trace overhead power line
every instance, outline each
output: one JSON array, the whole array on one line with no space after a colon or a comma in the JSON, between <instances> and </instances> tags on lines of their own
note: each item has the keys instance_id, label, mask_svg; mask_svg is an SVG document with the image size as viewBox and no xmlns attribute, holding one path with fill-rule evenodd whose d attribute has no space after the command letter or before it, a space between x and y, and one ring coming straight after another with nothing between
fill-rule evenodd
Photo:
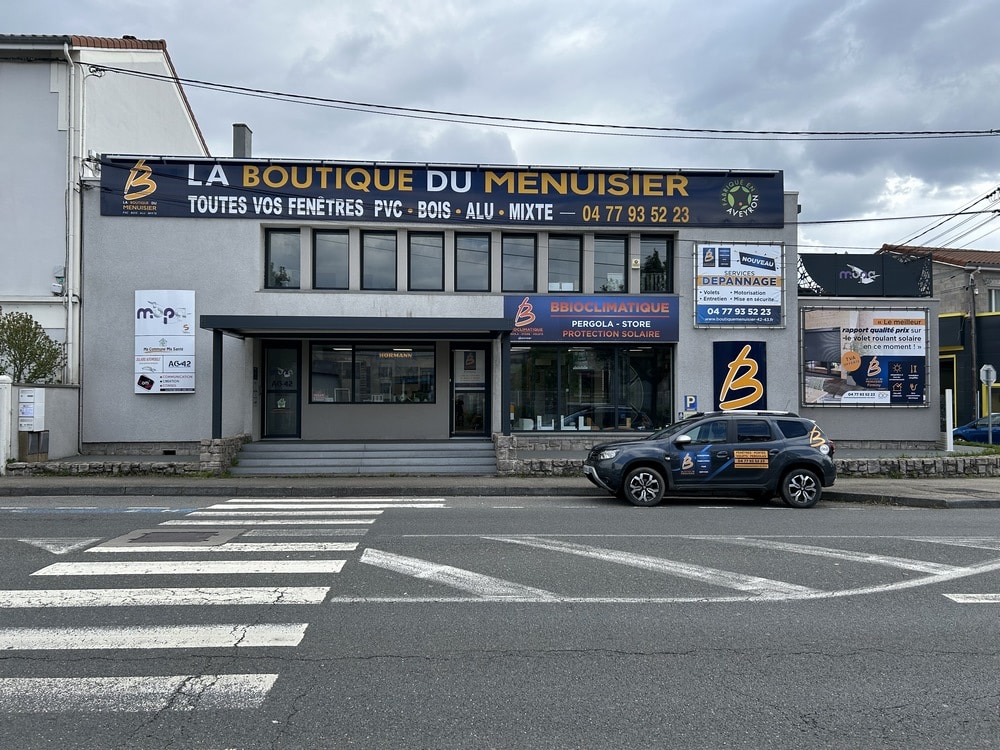
<instances>
[{"instance_id":1,"label":"overhead power line","mask_svg":"<svg viewBox=\"0 0 1000 750\"><path fill-rule=\"evenodd\" d=\"M912 140L954 138L980 138L1000 135L1000 130L896 131L791 131L691 128L580 122L458 112L362 102L276 91L179 77L101 65L90 65L90 72L104 71L226 93L379 115L479 125L491 127L627 137L715 140L792 141L893 140Z\"/></svg>"}]
</instances>

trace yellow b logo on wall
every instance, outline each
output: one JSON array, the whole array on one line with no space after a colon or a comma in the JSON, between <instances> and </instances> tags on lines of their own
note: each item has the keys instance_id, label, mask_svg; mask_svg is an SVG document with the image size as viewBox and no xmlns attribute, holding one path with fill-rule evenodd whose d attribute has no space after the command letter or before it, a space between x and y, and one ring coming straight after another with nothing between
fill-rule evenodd
<instances>
[{"instance_id":1,"label":"yellow b logo on wall","mask_svg":"<svg viewBox=\"0 0 1000 750\"><path fill-rule=\"evenodd\" d=\"M726 377L720 392L720 409L738 409L750 406L760 400L764 392L763 386L757 377L759 366L756 360L749 356L752 347L748 344L743 347L738 356L728 364ZM749 391L747 394L730 398L730 391L744 392Z\"/></svg>"},{"instance_id":2,"label":"yellow b logo on wall","mask_svg":"<svg viewBox=\"0 0 1000 750\"><path fill-rule=\"evenodd\" d=\"M144 198L156 191L157 187L156 183L152 178L152 169L145 164L144 160L140 159L130 171L124 189L124 196L125 200L136 200Z\"/></svg>"}]
</instances>

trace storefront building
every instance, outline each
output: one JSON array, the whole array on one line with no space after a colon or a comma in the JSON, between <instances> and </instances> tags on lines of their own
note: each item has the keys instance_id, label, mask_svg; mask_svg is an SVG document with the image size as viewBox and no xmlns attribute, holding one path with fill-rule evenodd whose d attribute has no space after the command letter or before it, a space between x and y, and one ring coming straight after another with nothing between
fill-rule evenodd
<instances>
[{"instance_id":1,"label":"storefront building","mask_svg":"<svg viewBox=\"0 0 1000 750\"><path fill-rule=\"evenodd\" d=\"M609 432L640 433L668 423L687 411L729 408L799 409L796 194L785 193L781 171L699 171L317 162L124 156L102 158L100 180L85 183L83 444L187 442L246 434L257 440L343 441L481 439L510 433L602 438Z\"/></svg>"}]
</instances>

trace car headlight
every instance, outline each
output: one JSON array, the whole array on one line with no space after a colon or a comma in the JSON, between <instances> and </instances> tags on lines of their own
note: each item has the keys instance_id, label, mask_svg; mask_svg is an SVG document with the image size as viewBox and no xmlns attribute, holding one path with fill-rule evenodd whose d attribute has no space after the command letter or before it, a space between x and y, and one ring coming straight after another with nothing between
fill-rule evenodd
<instances>
[{"instance_id":1,"label":"car headlight","mask_svg":"<svg viewBox=\"0 0 1000 750\"><path fill-rule=\"evenodd\" d=\"M607 449L602 451L597 455L597 459L601 461L613 459L619 453L619 449Z\"/></svg>"}]
</instances>

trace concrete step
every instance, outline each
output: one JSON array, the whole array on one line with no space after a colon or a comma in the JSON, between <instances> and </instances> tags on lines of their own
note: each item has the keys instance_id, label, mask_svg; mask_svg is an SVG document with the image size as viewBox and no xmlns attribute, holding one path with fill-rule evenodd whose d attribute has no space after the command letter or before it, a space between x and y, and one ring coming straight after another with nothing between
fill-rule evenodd
<instances>
[{"instance_id":1,"label":"concrete step","mask_svg":"<svg viewBox=\"0 0 1000 750\"><path fill-rule=\"evenodd\" d=\"M483 440L458 440L454 441L435 441L347 443L283 441L249 443L241 451L238 463L229 471L233 476L362 475L451 474L483 476L496 474L496 455L492 442Z\"/></svg>"}]
</instances>

